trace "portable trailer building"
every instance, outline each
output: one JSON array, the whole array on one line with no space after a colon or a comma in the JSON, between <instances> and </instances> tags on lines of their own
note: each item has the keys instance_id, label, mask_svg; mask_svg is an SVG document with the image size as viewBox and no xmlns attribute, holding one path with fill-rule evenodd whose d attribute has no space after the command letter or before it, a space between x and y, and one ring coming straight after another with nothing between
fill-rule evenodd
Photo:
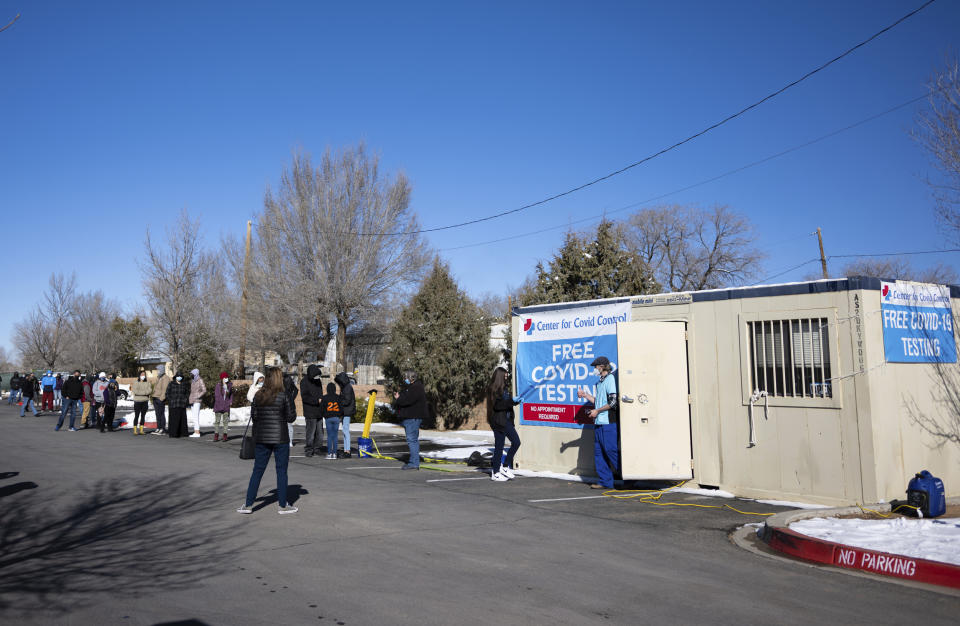
<instances>
[{"instance_id":1,"label":"portable trailer building","mask_svg":"<svg viewBox=\"0 0 960 626\"><path fill-rule=\"evenodd\" d=\"M908 480L923 468L942 478L949 494L960 495L960 445L943 434L960 434L960 383L953 324L960 288L856 277L851 278L523 307L513 311L512 334L516 391L524 397L518 428L522 443L515 460L519 468L593 476L593 428L584 422L582 400L576 400L576 387L595 383L588 365L595 356L606 355L615 363L620 400L621 459L623 479L689 479L745 497L838 504L867 503L903 497Z\"/></svg>"}]
</instances>

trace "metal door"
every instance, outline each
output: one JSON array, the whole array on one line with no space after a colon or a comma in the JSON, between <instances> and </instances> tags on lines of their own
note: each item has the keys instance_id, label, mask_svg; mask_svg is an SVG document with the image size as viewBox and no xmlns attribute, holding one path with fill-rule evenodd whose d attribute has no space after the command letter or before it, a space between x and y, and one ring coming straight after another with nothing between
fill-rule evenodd
<instances>
[{"instance_id":1,"label":"metal door","mask_svg":"<svg viewBox=\"0 0 960 626\"><path fill-rule=\"evenodd\" d=\"M684 322L652 322L637 321L617 324L618 361L617 368L620 397L620 428L622 473L624 479L684 479L692 477L690 427L688 401L686 331Z\"/></svg>"}]
</instances>

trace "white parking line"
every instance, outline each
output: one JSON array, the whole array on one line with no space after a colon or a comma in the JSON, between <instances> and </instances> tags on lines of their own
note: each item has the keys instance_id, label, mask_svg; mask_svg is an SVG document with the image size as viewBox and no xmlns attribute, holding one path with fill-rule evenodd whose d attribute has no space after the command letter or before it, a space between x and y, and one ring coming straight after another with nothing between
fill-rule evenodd
<instances>
[{"instance_id":1,"label":"white parking line","mask_svg":"<svg viewBox=\"0 0 960 626\"><path fill-rule=\"evenodd\" d=\"M383 465L379 466L370 466L348 467L343 468L345 469L351 470L358 469L401 469L403 466L386 466Z\"/></svg>"},{"instance_id":2,"label":"white parking line","mask_svg":"<svg viewBox=\"0 0 960 626\"><path fill-rule=\"evenodd\" d=\"M527 501L533 503L562 501L577 500L591 499L602 498L606 498L607 496L600 495L598 496L569 497L565 498L545 499L529 500Z\"/></svg>"},{"instance_id":3,"label":"white parking line","mask_svg":"<svg viewBox=\"0 0 960 626\"><path fill-rule=\"evenodd\" d=\"M475 477L461 478L439 479L431 479L424 482L430 483L437 482L463 481L468 480L489 480L489 477L485 476L483 477Z\"/></svg>"}]
</instances>

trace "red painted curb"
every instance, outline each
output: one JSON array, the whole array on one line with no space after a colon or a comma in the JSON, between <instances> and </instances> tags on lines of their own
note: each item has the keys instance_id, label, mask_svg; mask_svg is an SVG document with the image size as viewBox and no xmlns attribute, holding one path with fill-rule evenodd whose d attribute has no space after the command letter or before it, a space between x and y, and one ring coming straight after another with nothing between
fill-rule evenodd
<instances>
[{"instance_id":1,"label":"red painted curb","mask_svg":"<svg viewBox=\"0 0 960 626\"><path fill-rule=\"evenodd\" d=\"M960 589L960 566L934 561L848 546L807 536L785 528L765 527L763 538L770 547L786 554L805 560L899 578Z\"/></svg>"}]
</instances>

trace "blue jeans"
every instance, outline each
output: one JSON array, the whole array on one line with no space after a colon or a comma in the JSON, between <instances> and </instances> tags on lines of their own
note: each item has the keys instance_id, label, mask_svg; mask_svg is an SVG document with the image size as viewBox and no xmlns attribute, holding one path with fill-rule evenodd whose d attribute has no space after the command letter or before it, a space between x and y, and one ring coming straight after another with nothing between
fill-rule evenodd
<instances>
[{"instance_id":1,"label":"blue jeans","mask_svg":"<svg viewBox=\"0 0 960 626\"><path fill-rule=\"evenodd\" d=\"M274 457L277 479L277 494L279 507L287 506L287 488L288 480L287 471L289 459L289 444L266 444L256 443L255 448L255 457L253 471L248 486L245 503L249 506L253 504L263 475L272 452Z\"/></svg>"},{"instance_id":2,"label":"blue jeans","mask_svg":"<svg viewBox=\"0 0 960 626\"><path fill-rule=\"evenodd\" d=\"M61 413L57 425L57 429L62 427L65 417L68 411L70 412L70 428L74 428L76 413L76 409L79 403L78 399L65 398L61 406Z\"/></svg>"},{"instance_id":3,"label":"blue jeans","mask_svg":"<svg viewBox=\"0 0 960 626\"><path fill-rule=\"evenodd\" d=\"M30 397L23 397L23 403L20 408L20 417L24 417L25 409L29 408L33 413L35 417L39 413L35 407L34 398Z\"/></svg>"},{"instance_id":4,"label":"blue jeans","mask_svg":"<svg viewBox=\"0 0 960 626\"><path fill-rule=\"evenodd\" d=\"M614 473L619 471L620 462L618 428L617 424L594 425L594 434L595 444L594 448L595 462L595 469L601 486L612 489L614 481Z\"/></svg>"},{"instance_id":5,"label":"blue jeans","mask_svg":"<svg viewBox=\"0 0 960 626\"><path fill-rule=\"evenodd\" d=\"M422 419L411 418L402 420L406 436L406 440L410 453L410 458L408 465L418 468L420 464L419 449L419 431Z\"/></svg>"},{"instance_id":6,"label":"blue jeans","mask_svg":"<svg viewBox=\"0 0 960 626\"><path fill-rule=\"evenodd\" d=\"M327 435L327 454L336 454L338 445L338 436L340 425L340 418L334 417L324 418Z\"/></svg>"},{"instance_id":7,"label":"blue jeans","mask_svg":"<svg viewBox=\"0 0 960 626\"><path fill-rule=\"evenodd\" d=\"M8 400L8 404L13 404L19 401L21 392L18 390L11 390L10 395Z\"/></svg>"},{"instance_id":8,"label":"blue jeans","mask_svg":"<svg viewBox=\"0 0 960 626\"><path fill-rule=\"evenodd\" d=\"M495 448L492 463L492 470L494 474L500 470L505 438L510 440L510 448L502 464L508 468L512 468L513 460L515 454L520 445L520 440L516 430L512 418L507 423L503 430L494 430Z\"/></svg>"},{"instance_id":9,"label":"blue jeans","mask_svg":"<svg viewBox=\"0 0 960 626\"><path fill-rule=\"evenodd\" d=\"M344 444L344 452L350 452L351 448L351 439L350 432L351 416L343 416L341 420L341 426L343 434Z\"/></svg>"}]
</instances>

